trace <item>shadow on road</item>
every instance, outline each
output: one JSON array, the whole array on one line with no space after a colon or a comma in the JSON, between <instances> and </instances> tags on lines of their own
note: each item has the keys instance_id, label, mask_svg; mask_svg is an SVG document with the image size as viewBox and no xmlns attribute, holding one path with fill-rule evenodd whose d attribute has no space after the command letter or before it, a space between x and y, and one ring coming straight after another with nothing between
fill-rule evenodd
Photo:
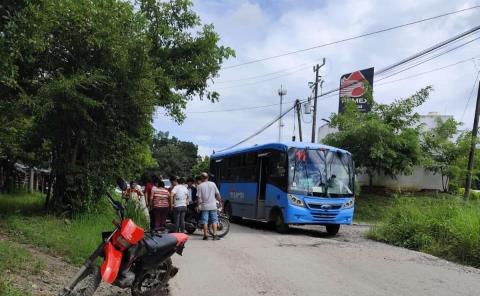
<instances>
[{"instance_id":1,"label":"shadow on road","mask_svg":"<svg viewBox=\"0 0 480 296\"><path fill-rule=\"evenodd\" d=\"M327 233L324 226L313 225L311 226L291 226L288 235L305 235L313 237L322 238L330 238L342 236L340 232L336 236L332 236ZM266 231L274 233L277 233L271 225L267 223L253 220L241 219L243 220L233 223L235 224L247 227L253 229Z\"/></svg>"}]
</instances>

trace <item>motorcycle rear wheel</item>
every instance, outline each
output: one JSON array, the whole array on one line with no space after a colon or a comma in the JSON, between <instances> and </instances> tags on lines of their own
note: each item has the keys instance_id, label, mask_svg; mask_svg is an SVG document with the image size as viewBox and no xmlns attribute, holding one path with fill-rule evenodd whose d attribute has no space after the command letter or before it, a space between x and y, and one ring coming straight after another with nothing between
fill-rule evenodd
<instances>
[{"instance_id":1,"label":"motorcycle rear wheel","mask_svg":"<svg viewBox=\"0 0 480 296\"><path fill-rule=\"evenodd\" d=\"M94 295L95 292L100 284L101 278L101 276L100 271L98 267L92 267L90 271L88 271L85 277L80 281L77 284L74 288L70 293L69 296L90 296Z\"/></svg>"},{"instance_id":2,"label":"motorcycle rear wheel","mask_svg":"<svg viewBox=\"0 0 480 296\"><path fill-rule=\"evenodd\" d=\"M230 222L228 218L223 216L219 216L221 217L218 217L218 222L217 231L216 235L221 238L227 235L229 231L230 226ZM210 235L213 235L213 228L212 224L209 224L208 226L208 230Z\"/></svg>"},{"instance_id":3,"label":"motorcycle rear wheel","mask_svg":"<svg viewBox=\"0 0 480 296\"><path fill-rule=\"evenodd\" d=\"M168 258L159 265L155 271L148 270L136 278L131 288L131 293L133 296L162 295L168 295L168 283L172 269L172 262L171 258Z\"/></svg>"}]
</instances>

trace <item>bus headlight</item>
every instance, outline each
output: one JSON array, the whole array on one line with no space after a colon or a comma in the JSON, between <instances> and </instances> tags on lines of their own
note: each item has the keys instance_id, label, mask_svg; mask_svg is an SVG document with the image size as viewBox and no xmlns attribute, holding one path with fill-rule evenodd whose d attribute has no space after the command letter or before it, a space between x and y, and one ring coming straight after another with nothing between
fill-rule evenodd
<instances>
[{"instance_id":1,"label":"bus headlight","mask_svg":"<svg viewBox=\"0 0 480 296\"><path fill-rule=\"evenodd\" d=\"M288 194L288 198L291 203L297 206L301 207L305 207L305 203L299 198L294 195L290 194Z\"/></svg>"},{"instance_id":2,"label":"bus headlight","mask_svg":"<svg viewBox=\"0 0 480 296\"><path fill-rule=\"evenodd\" d=\"M342 207L342 209L348 209L353 207L355 202L355 200L353 197L352 199L346 202Z\"/></svg>"}]
</instances>

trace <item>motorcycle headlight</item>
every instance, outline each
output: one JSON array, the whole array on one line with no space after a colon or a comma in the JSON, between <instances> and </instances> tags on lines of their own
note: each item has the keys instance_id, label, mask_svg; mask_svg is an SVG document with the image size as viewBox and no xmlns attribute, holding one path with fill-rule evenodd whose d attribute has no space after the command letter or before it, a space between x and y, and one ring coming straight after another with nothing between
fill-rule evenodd
<instances>
[{"instance_id":1,"label":"motorcycle headlight","mask_svg":"<svg viewBox=\"0 0 480 296\"><path fill-rule=\"evenodd\" d=\"M353 197L352 199L346 202L342 207L344 209L348 209L353 207L355 202L355 200Z\"/></svg>"},{"instance_id":2,"label":"motorcycle headlight","mask_svg":"<svg viewBox=\"0 0 480 296\"><path fill-rule=\"evenodd\" d=\"M305 207L305 204L302 199L299 198L294 195L290 194L288 194L288 198L291 203L297 206L301 207Z\"/></svg>"}]
</instances>

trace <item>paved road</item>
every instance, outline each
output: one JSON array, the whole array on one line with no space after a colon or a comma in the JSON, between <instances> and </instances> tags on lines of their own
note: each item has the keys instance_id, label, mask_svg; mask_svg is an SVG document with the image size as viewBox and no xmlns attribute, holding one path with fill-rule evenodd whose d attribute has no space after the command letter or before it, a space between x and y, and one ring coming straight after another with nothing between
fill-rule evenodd
<instances>
[{"instance_id":1,"label":"paved road","mask_svg":"<svg viewBox=\"0 0 480 296\"><path fill-rule=\"evenodd\" d=\"M334 238L325 237L322 227L295 229L292 234L282 235L269 231L261 224L251 222L243 225L233 224L229 235L221 241L202 241L198 234L191 237L183 257L175 256L174 263L181 268L179 274L171 282L171 296L196 295L224 295L228 296L271 295L354 295L358 296L389 295L480 295L480 270L451 263L432 256L363 239L361 235L367 227L355 226L342 228L338 236Z\"/></svg>"}]
</instances>

